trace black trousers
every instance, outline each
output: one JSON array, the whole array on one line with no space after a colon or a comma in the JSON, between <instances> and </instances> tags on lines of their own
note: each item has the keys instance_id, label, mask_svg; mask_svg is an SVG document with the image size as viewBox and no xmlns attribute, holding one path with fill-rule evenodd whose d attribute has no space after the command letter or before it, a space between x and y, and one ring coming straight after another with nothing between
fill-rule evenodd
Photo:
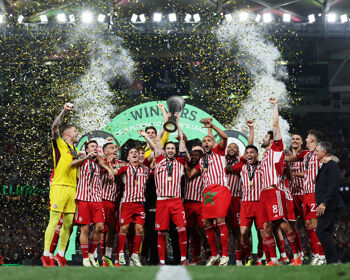
<instances>
[{"instance_id":1,"label":"black trousers","mask_svg":"<svg viewBox=\"0 0 350 280\"><path fill-rule=\"evenodd\" d=\"M334 210L327 210L326 208L325 214L321 216L318 217L318 222L317 226L316 233L320 241L322 246L325 253L326 259L328 264L332 263L336 263L339 262L339 256L334 244L333 239L333 228L335 220L337 215L338 209Z\"/></svg>"}]
</instances>

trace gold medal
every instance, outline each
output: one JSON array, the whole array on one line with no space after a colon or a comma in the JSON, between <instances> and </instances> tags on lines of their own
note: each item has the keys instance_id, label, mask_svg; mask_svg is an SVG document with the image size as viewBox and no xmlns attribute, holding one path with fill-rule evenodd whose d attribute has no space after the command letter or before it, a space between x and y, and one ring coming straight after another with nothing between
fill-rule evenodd
<instances>
[{"instance_id":1,"label":"gold medal","mask_svg":"<svg viewBox=\"0 0 350 280\"><path fill-rule=\"evenodd\" d=\"M138 186L138 181L135 181L135 185Z\"/></svg>"},{"instance_id":2,"label":"gold medal","mask_svg":"<svg viewBox=\"0 0 350 280\"><path fill-rule=\"evenodd\" d=\"M204 173L208 171L207 167L206 169L205 167L203 170Z\"/></svg>"},{"instance_id":3,"label":"gold medal","mask_svg":"<svg viewBox=\"0 0 350 280\"><path fill-rule=\"evenodd\" d=\"M168 179L169 182L172 181L172 177L169 176Z\"/></svg>"},{"instance_id":4,"label":"gold medal","mask_svg":"<svg viewBox=\"0 0 350 280\"><path fill-rule=\"evenodd\" d=\"M251 186L253 186L253 181L251 179L249 182L250 187Z\"/></svg>"}]
</instances>

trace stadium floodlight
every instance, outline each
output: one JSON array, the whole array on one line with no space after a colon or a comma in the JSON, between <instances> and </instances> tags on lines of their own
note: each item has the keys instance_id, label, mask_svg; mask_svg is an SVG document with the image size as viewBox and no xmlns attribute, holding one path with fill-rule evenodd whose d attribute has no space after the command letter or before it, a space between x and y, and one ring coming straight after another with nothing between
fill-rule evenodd
<instances>
[{"instance_id":1,"label":"stadium floodlight","mask_svg":"<svg viewBox=\"0 0 350 280\"><path fill-rule=\"evenodd\" d=\"M146 18L144 14L140 14L142 15L139 15L140 22L142 23L146 22Z\"/></svg>"},{"instance_id":2,"label":"stadium floodlight","mask_svg":"<svg viewBox=\"0 0 350 280\"><path fill-rule=\"evenodd\" d=\"M309 24L310 23L314 23L315 21L315 15L313 14L312 14L308 15Z\"/></svg>"},{"instance_id":3,"label":"stadium floodlight","mask_svg":"<svg viewBox=\"0 0 350 280\"><path fill-rule=\"evenodd\" d=\"M263 15L263 22L268 23L272 22L272 15L270 13L266 13L264 14Z\"/></svg>"},{"instance_id":4,"label":"stadium floodlight","mask_svg":"<svg viewBox=\"0 0 350 280\"><path fill-rule=\"evenodd\" d=\"M226 14L225 17L227 21L231 21L232 19L232 15L230 14Z\"/></svg>"},{"instance_id":5,"label":"stadium floodlight","mask_svg":"<svg viewBox=\"0 0 350 280\"><path fill-rule=\"evenodd\" d=\"M153 14L153 21L156 22L160 22L162 18L162 13L159 13L157 12Z\"/></svg>"},{"instance_id":6,"label":"stadium floodlight","mask_svg":"<svg viewBox=\"0 0 350 280\"><path fill-rule=\"evenodd\" d=\"M327 15L327 20L329 23L333 23L336 22L336 18L337 18L336 14L332 13L328 14Z\"/></svg>"},{"instance_id":7,"label":"stadium floodlight","mask_svg":"<svg viewBox=\"0 0 350 280\"><path fill-rule=\"evenodd\" d=\"M345 23L348 22L348 16L345 14L344 14L340 16L341 22L341 23Z\"/></svg>"},{"instance_id":8,"label":"stadium floodlight","mask_svg":"<svg viewBox=\"0 0 350 280\"><path fill-rule=\"evenodd\" d=\"M198 13L193 15L194 22L198 22L202 19L200 19L200 15Z\"/></svg>"},{"instance_id":9,"label":"stadium floodlight","mask_svg":"<svg viewBox=\"0 0 350 280\"><path fill-rule=\"evenodd\" d=\"M187 23L191 22L192 16L190 14L186 14L185 18L185 22L187 22Z\"/></svg>"},{"instance_id":10,"label":"stadium floodlight","mask_svg":"<svg viewBox=\"0 0 350 280\"><path fill-rule=\"evenodd\" d=\"M5 16L2 14L0 14L0 24L4 23L5 21Z\"/></svg>"},{"instance_id":11,"label":"stadium floodlight","mask_svg":"<svg viewBox=\"0 0 350 280\"><path fill-rule=\"evenodd\" d=\"M175 13L170 13L168 16L170 22L176 22L177 21L177 17Z\"/></svg>"},{"instance_id":12,"label":"stadium floodlight","mask_svg":"<svg viewBox=\"0 0 350 280\"><path fill-rule=\"evenodd\" d=\"M261 15L259 14L257 14L255 20L256 22L260 22L261 18Z\"/></svg>"},{"instance_id":13,"label":"stadium floodlight","mask_svg":"<svg viewBox=\"0 0 350 280\"><path fill-rule=\"evenodd\" d=\"M56 19L57 17L57 21L60 23L63 23L67 21L66 16L64 13L59 13L58 15L57 13Z\"/></svg>"},{"instance_id":14,"label":"stadium floodlight","mask_svg":"<svg viewBox=\"0 0 350 280\"><path fill-rule=\"evenodd\" d=\"M105 20L106 16L103 14L99 14L98 17L97 21L101 23L103 23Z\"/></svg>"},{"instance_id":15,"label":"stadium floodlight","mask_svg":"<svg viewBox=\"0 0 350 280\"><path fill-rule=\"evenodd\" d=\"M71 15L70 13L69 18L70 23L74 23L75 21L75 17L72 13Z\"/></svg>"},{"instance_id":16,"label":"stadium floodlight","mask_svg":"<svg viewBox=\"0 0 350 280\"><path fill-rule=\"evenodd\" d=\"M138 18L139 17L135 14L132 14L131 21L132 23L136 23Z\"/></svg>"},{"instance_id":17,"label":"stadium floodlight","mask_svg":"<svg viewBox=\"0 0 350 280\"><path fill-rule=\"evenodd\" d=\"M48 19L46 15L40 15L41 24L42 23L48 23Z\"/></svg>"},{"instance_id":18,"label":"stadium floodlight","mask_svg":"<svg viewBox=\"0 0 350 280\"><path fill-rule=\"evenodd\" d=\"M247 21L248 19L248 13L246 12L240 12L239 15L239 20L243 22L243 21Z\"/></svg>"},{"instance_id":19,"label":"stadium floodlight","mask_svg":"<svg viewBox=\"0 0 350 280\"><path fill-rule=\"evenodd\" d=\"M82 13L81 18L83 23L89 24L93 22L93 15L90 11L86 11Z\"/></svg>"},{"instance_id":20,"label":"stadium floodlight","mask_svg":"<svg viewBox=\"0 0 350 280\"><path fill-rule=\"evenodd\" d=\"M18 23L22 24L21 23L23 22L24 18L23 14L22 16L21 14L18 18Z\"/></svg>"},{"instance_id":21,"label":"stadium floodlight","mask_svg":"<svg viewBox=\"0 0 350 280\"><path fill-rule=\"evenodd\" d=\"M285 13L283 15L283 22L290 22L291 20L291 14Z\"/></svg>"}]
</instances>

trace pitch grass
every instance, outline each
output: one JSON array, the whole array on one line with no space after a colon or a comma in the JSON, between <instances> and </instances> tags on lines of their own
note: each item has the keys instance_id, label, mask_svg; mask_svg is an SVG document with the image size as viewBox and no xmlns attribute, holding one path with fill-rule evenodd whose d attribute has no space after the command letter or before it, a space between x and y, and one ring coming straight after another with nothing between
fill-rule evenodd
<instances>
[{"instance_id":1,"label":"pitch grass","mask_svg":"<svg viewBox=\"0 0 350 280\"><path fill-rule=\"evenodd\" d=\"M238 267L234 266L222 267L209 267L199 266L186 268L193 280L202 279L214 280L219 279L232 279L277 280L333 280L335 279L346 280L350 279L350 264L343 264L338 266L328 265L317 267L307 265L300 267L290 267L286 266L274 267L259 267L255 266L249 267ZM62 268L57 267L53 268L45 268L37 266L0 266L0 280L28 280L32 279L39 280L43 279L48 280L60 279L69 280L73 279L84 280L96 280L101 279L106 280L110 279L117 280L125 279L126 280L137 280L154 279L160 267L154 266L149 266L140 268L132 267L108 268L86 268L74 266ZM173 279L180 280L175 275L171 278L167 278L167 280Z\"/></svg>"}]
</instances>

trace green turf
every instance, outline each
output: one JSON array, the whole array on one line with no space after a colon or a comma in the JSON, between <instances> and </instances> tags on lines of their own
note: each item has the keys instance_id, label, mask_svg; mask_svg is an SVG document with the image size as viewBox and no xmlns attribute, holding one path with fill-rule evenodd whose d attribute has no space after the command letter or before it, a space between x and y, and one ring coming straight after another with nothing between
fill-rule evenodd
<instances>
[{"instance_id":1,"label":"green turf","mask_svg":"<svg viewBox=\"0 0 350 280\"><path fill-rule=\"evenodd\" d=\"M277 267L259 267L255 266L249 267L239 267L233 266L223 267L206 267L202 266L190 267L186 267L190 274L193 280L200 279L216 280L217 279L228 279L232 280L236 279L243 280L251 279L278 280L327 280L342 279L346 280L350 279L350 264L343 264L338 266L328 265L317 267L310 266L294 267L283 266ZM149 266L140 268L132 267L108 268L84 268L82 267L48 268L25 266L9 267L11 266L0 266L0 280L10 280L14 279L19 280L24 279L28 280L33 279L37 280L42 279L46 280L61 279L68 280L72 279L85 280L96 280L101 279L106 280L110 279L117 280L121 279L132 280L137 280L154 279L159 268L156 266Z\"/></svg>"}]
</instances>

